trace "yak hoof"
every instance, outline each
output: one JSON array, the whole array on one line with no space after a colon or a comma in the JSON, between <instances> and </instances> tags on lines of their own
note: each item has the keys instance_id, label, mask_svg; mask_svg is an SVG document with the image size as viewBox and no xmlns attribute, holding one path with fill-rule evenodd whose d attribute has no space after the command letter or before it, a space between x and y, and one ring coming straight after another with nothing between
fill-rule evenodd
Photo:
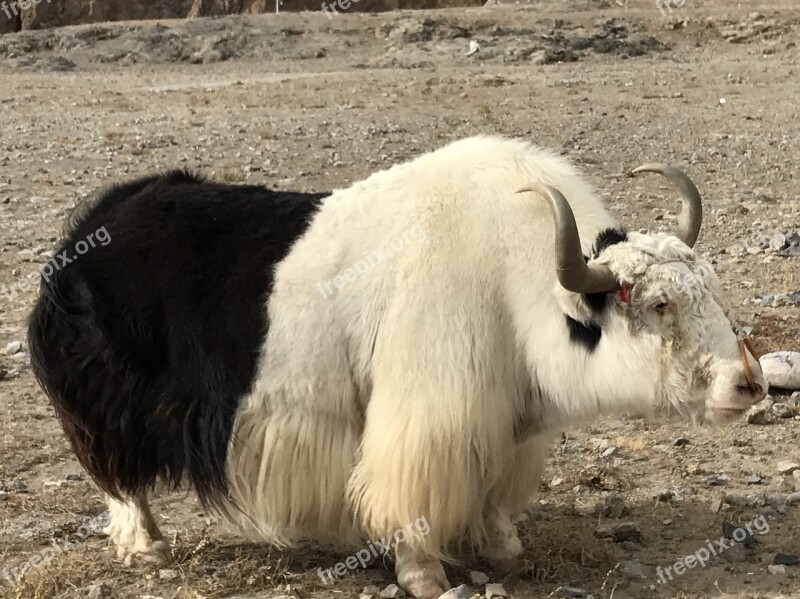
<instances>
[{"instance_id":1,"label":"yak hoof","mask_svg":"<svg viewBox=\"0 0 800 599\"><path fill-rule=\"evenodd\" d=\"M122 544L117 544L112 541L112 552L115 547L117 559L121 560L127 568L137 563L140 563L161 566L168 564L172 558L170 544L163 540L150 540L143 543L136 543L133 549Z\"/></svg>"}]
</instances>

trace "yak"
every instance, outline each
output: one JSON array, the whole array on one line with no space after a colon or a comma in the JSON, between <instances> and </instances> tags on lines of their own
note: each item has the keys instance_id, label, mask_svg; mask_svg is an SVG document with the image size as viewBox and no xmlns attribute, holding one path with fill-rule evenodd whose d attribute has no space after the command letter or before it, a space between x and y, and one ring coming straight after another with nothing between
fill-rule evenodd
<instances>
[{"instance_id":1,"label":"yak","mask_svg":"<svg viewBox=\"0 0 800 599\"><path fill-rule=\"evenodd\" d=\"M162 563L171 553L151 514L147 497L157 483L190 484L206 508L223 514L246 532L282 547L306 541L351 544L388 537L423 518L427 534L408 535L393 545L398 583L417 598L434 598L451 588L441 564L464 538L494 563L510 563L523 551L513 521L535 495L549 447L557 433L602 415L629 413L725 423L763 398L767 387L756 357L738 338L720 303L720 284L710 265L692 250L702 223L702 198L689 177L675 166L648 163L635 172L660 172L680 190L683 207L675 234L628 232L614 220L595 191L566 159L524 141L484 136L460 140L330 193L294 193L210 182L188 172L174 171L110 188L74 215L57 253L67 253L101 227L109 239L44 277L28 326L33 372L52 402L77 458L108 498L112 520L108 532L122 559Z\"/></svg>"}]
</instances>

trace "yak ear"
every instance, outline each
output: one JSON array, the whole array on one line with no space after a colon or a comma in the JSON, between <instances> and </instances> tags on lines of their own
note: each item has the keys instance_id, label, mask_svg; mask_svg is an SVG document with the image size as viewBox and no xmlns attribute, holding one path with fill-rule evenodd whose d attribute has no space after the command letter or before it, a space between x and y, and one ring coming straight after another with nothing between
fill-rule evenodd
<instances>
[{"instance_id":1,"label":"yak ear","mask_svg":"<svg viewBox=\"0 0 800 599\"><path fill-rule=\"evenodd\" d=\"M599 233L593 245L593 257L597 257L603 251L610 246L627 241L627 233L624 229L618 228L607 228Z\"/></svg>"}]
</instances>

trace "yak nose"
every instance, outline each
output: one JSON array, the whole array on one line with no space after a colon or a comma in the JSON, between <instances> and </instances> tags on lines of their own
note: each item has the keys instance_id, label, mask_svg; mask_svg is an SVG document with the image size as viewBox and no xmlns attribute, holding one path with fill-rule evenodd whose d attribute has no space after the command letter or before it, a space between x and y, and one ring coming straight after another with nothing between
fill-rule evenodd
<instances>
[{"instance_id":1,"label":"yak nose","mask_svg":"<svg viewBox=\"0 0 800 599\"><path fill-rule=\"evenodd\" d=\"M756 404L762 401L767 395L767 393L760 383L754 381L751 383L743 373L742 376L742 382L738 384L736 389L738 394L742 397L747 397L751 404Z\"/></svg>"}]
</instances>

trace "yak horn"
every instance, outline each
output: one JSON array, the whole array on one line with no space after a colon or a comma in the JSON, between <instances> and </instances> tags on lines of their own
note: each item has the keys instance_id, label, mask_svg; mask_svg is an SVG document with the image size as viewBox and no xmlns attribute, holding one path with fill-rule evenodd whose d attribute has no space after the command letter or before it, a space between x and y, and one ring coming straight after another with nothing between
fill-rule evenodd
<instances>
[{"instance_id":1,"label":"yak horn","mask_svg":"<svg viewBox=\"0 0 800 599\"><path fill-rule=\"evenodd\" d=\"M702 200L699 192L689 176L676 167L658 163L649 163L638 167L632 171L632 174L643 172L652 172L660 174L668 179L682 193L683 201L683 207L678 220L678 226L677 237L689 247L694 247L700 231L702 222Z\"/></svg>"},{"instance_id":2,"label":"yak horn","mask_svg":"<svg viewBox=\"0 0 800 599\"><path fill-rule=\"evenodd\" d=\"M584 259L579 234L571 207L559 190L546 184L536 183L519 190L515 193L532 192L540 194L549 200L554 220L555 230L555 252L557 276L560 283L566 290L577 293L602 293L619 289L619 284L613 273L606 267L588 265Z\"/></svg>"}]
</instances>

